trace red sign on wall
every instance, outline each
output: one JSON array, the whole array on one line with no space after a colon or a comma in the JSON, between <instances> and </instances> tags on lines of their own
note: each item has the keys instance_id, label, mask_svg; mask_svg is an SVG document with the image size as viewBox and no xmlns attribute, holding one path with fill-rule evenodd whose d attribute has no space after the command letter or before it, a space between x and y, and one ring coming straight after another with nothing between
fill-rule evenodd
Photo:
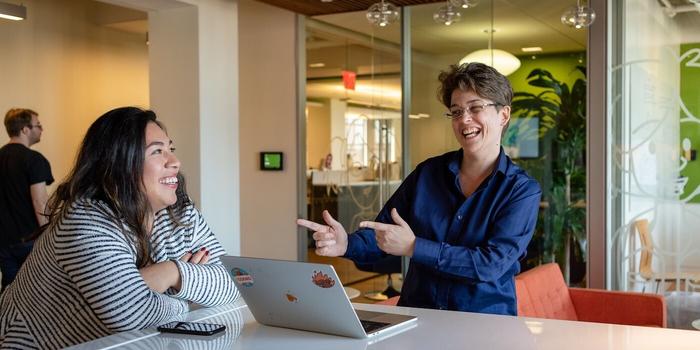
<instances>
[{"instance_id":1,"label":"red sign on wall","mask_svg":"<svg viewBox=\"0 0 700 350\"><path fill-rule=\"evenodd\" d=\"M351 71L343 70L342 72L342 76L343 82L345 89L354 90L355 90L356 74L356 73Z\"/></svg>"}]
</instances>

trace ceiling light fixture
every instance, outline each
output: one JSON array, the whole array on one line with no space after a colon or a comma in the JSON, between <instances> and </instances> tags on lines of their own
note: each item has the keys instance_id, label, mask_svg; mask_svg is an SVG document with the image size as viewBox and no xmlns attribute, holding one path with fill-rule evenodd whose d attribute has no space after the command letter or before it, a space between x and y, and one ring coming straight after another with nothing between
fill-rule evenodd
<instances>
[{"instance_id":1,"label":"ceiling light fixture","mask_svg":"<svg viewBox=\"0 0 700 350\"><path fill-rule=\"evenodd\" d=\"M520 67L521 63L517 57L506 51L498 49L490 49L483 49L475 51L467 55L459 61L460 65L465 63L474 62L480 62L491 66L505 76L507 76L514 72Z\"/></svg>"},{"instance_id":2,"label":"ceiling light fixture","mask_svg":"<svg viewBox=\"0 0 700 350\"><path fill-rule=\"evenodd\" d=\"M21 5L17 5L0 2L0 18L18 21L23 20L27 18L26 11L26 7Z\"/></svg>"},{"instance_id":3,"label":"ceiling light fixture","mask_svg":"<svg viewBox=\"0 0 700 350\"><path fill-rule=\"evenodd\" d=\"M435 22L448 26L456 22L460 21L461 15L457 7L452 4L451 1L446 1L446 5L441 7L433 14L433 18Z\"/></svg>"},{"instance_id":4,"label":"ceiling light fixture","mask_svg":"<svg viewBox=\"0 0 700 350\"><path fill-rule=\"evenodd\" d=\"M465 9L474 7L478 5L479 1L475 0L449 0L449 1L453 6L463 8Z\"/></svg>"},{"instance_id":5,"label":"ceiling light fixture","mask_svg":"<svg viewBox=\"0 0 700 350\"><path fill-rule=\"evenodd\" d=\"M471 62L477 62L489 65L505 76L507 76L514 72L520 67L521 63L519 59L512 54L503 50L493 49L493 36L496 30L494 28L494 1L491 1L491 23L490 28L483 30L484 33L489 34L488 48L475 51L467 55L459 61L460 65Z\"/></svg>"},{"instance_id":6,"label":"ceiling light fixture","mask_svg":"<svg viewBox=\"0 0 700 350\"><path fill-rule=\"evenodd\" d=\"M523 51L521 52L541 52L542 50L542 48L540 47L524 47L520 49Z\"/></svg>"},{"instance_id":7,"label":"ceiling light fixture","mask_svg":"<svg viewBox=\"0 0 700 350\"><path fill-rule=\"evenodd\" d=\"M581 0L577 0L576 6L570 8L562 14L561 18L561 22L566 25L578 29L588 27L595 21L596 16L595 11L586 5L581 5Z\"/></svg>"},{"instance_id":8,"label":"ceiling light fixture","mask_svg":"<svg viewBox=\"0 0 700 350\"><path fill-rule=\"evenodd\" d=\"M381 0L381 2L375 3L368 8L366 15L367 18L370 23L376 26L385 27L390 24L398 20L399 16L399 11L397 6L391 3Z\"/></svg>"}]
</instances>

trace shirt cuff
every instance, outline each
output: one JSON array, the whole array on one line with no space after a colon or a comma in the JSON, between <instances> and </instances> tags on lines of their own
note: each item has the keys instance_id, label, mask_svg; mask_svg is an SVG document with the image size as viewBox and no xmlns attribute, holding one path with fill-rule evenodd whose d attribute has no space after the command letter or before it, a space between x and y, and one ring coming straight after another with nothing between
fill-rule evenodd
<instances>
[{"instance_id":1,"label":"shirt cuff","mask_svg":"<svg viewBox=\"0 0 700 350\"><path fill-rule=\"evenodd\" d=\"M355 233L348 235L348 245L345 253L343 257L351 259L355 258L356 254L356 252L362 247L358 247L362 244L360 237L357 237Z\"/></svg>"},{"instance_id":2,"label":"shirt cuff","mask_svg":"<svg viewBox=\"0 0 700 350\"><path fill-rule=\"evenodd\" d=\"M189 300L192 296L192 291L194 288L194 279L189 278L191 273L194 273L194 268L188 263L178 260L173 260L178 268L181 280L181 289L175 294L171 296L175 298Z\"/></svg>"},{"instance_id":3,"label":"shirt cuff","mask_svg":"<svg viewBox=\"0 0 700 350\"><path fill-rule=\"evenodd\" d=\"M440 243L425 239L424 238L416 237L413 255L410 261L414 261L430 267L437 268L438 259L440 254L441 247Z\"/></svg>"}]
</instances>

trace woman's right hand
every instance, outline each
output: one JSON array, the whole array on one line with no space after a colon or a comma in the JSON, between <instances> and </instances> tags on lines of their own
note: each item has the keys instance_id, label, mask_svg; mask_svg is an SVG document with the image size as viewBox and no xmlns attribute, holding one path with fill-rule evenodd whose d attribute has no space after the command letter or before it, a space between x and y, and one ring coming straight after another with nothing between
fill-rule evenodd
<instances>
[{"instance_id":1,"label":"woman's right hand","mask_svg":"<svg viewBox=\"0 0 700 350\"><path fill-rule=\"evenodd\" d=\"M341 224L333 218L327 210L323 210L323 219L327 225L323 225L304 219L297 219L297 224L314 231L313 235L316 245L316 249L315 251L317 255L334 257L344 255L347 250L348 242L348 234Z\"/></svg>"},{"instance_id":2,"label":"woman's right hand","mask_svg":"<svg viewBox=\"0 0 700 350\"><path fill-rule=\"evenodd\" d=\"M180 291L182 281L179 270L173 261L168 260L150 265L140 269L138 269L147 285L150 289L159 293L163 293L170 288ZM207 248L203 247L193 254L189 252L182 256L179 260L185 262L196 264L206 264L209 260L209 254Z\"/></svg>"},{"instance_id":3,"label":"woman's right hand","mask_svg":"<svg viewBox=\"0 0 700 350\"><path fill-rule=\"evenodd\" d=\"M209 260L209 251L205 248L207 247L203 247L193 253L189 252L182 256L179 260L190 263L195 264L206 264Z\"/></svg>"}]
</instances>

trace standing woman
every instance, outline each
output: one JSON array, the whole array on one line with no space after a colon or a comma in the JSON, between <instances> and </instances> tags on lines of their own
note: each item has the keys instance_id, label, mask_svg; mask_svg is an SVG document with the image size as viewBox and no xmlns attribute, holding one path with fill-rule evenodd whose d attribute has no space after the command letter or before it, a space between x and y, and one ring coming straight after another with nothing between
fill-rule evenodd
<instances>
[{"instance_id":1,"label":"standing woman","mask_svg":"<svg viewBox=\"0 0 700 350\"><path fill-rule=\"evenodd\" d=\"M75 166L67 178L50 198L48 206L49 222L14 282L0 297L0 347L25 348L62 348L118 332L150 327L163 323L174 316L188 311L190 302L210 306L233 302L239 294L219 259L225 252L199 212L187 196L172 142L154 112L131 107L110 110L94 122L83 140Z\"/></svg>"},{"instance_id":2,"label":"standing woman","mask_svg":"<svg viewBox=\"0 0 700 350\"><path fill-rule=\"evenodd\" d=\"M452 66L438 77L441 83L439 95L446 108L459 149L424 161L407 177L385 205L375 220L361 222L359 230L350 235L327 211L323 211L324 225L299 218L297 223L314 231L317 254L327 256L343 256L363 264L372 263L388 255L409 257L411 261L397 305L495 314L516 315L517 310L514 277L520 270L519 260L523 257L536 225L541 194L540 185L505 154L500 141L508 126L513 92L508 79L491 67L479 62Z\"/></svg>"}]
</instances>

